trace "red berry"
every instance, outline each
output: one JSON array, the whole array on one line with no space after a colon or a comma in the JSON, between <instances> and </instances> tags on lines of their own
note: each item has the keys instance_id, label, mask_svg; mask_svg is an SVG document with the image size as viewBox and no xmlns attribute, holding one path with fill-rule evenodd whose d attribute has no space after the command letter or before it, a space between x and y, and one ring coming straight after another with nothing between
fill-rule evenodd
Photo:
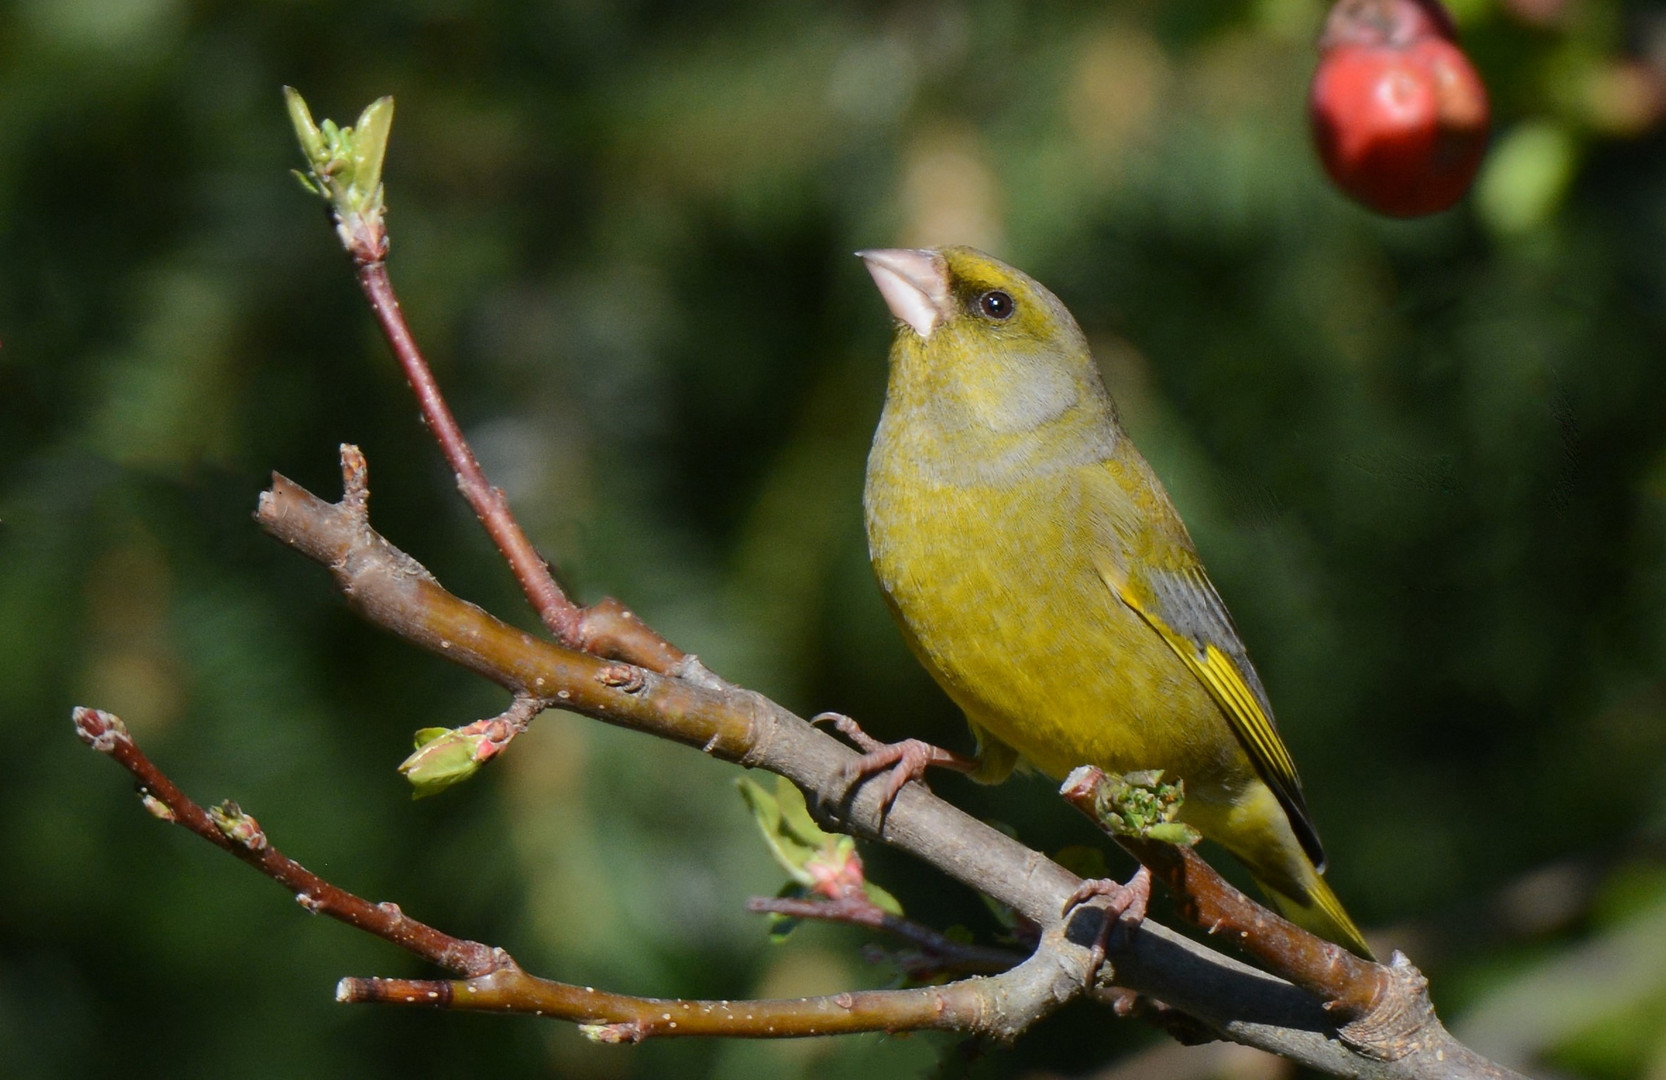
<instances>
[{"instance_id":1,"label":"red berry","mask_svg":"<svg viewBox=\"0 0 1666 1080\"><path fill-rule=\"evenodd\" d=\"M1486 91L1469 59L1455 44L1450 20L1433 0L1343 0L1332 12L1320 43L1321 57L1310 92L1310 117L1321 160L1336 185L1360 203L1385 214L1410 218L1450 208L1469 189L1486 147L1489 113Z\"/></svg>"}]
</instances>

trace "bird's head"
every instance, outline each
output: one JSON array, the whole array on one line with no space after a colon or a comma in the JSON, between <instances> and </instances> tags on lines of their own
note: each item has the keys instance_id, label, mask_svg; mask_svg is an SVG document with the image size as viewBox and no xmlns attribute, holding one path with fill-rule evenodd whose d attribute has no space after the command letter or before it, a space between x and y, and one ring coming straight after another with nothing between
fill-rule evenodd
<instances>
[{"instance_id":1,"label":"bird's head","mask_svg":"<svg viewBox=\"0 0 1666 1080\"><path fill-rule=\"evenodd\" d=\"M911 398L920 407L938 413L949 428L964 423L1008 433L1037 429L1069 411L1080 402L1108 402L1084 336L1066 308L1050 291L1024 273L970 247L947 247L935 249L878 249L859 252L898 324L892 355L892 394Z\"/></svg>"}]
</instances>

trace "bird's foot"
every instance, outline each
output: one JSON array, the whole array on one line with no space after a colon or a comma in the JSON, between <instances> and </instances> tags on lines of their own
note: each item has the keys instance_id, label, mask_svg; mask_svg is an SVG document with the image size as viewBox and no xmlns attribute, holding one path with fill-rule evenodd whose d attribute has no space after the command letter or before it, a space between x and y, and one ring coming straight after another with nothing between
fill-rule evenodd
<instances>
[{"instance_id":1,"label":"bird's foot","mask_svg":"<svg viewBox=\"0 0 1666 1080\"><path fill-rule=\"evenodd\" d=\"M932 767L943 767L969 773L978 769L978 762L917 739L907 739L887 744L868 736L852 718L837 713L825 712L812 718L811 723L828 722L862 751L862 756L844 766L842 772L847 785L853 786L882 773L889 774L880 802L881 815L887 813L904 786L911 781L923 781L925 771Z\"/></svg>"},{"instance_id":2,"label":"bird's foot","mask_svg":"<svg viewBox=\"0 0 1666 1080\"><path fill-rule=\"evenodd\" d=\"M1109 900L1091 952L1091 972L1096 975L1105 958L1111 933L1116 930L1125 934L1138 927L1146 916L1152 889L1150 871L1142 864L1126 884L1110 879L1086 879L1065 902L1060 916L1067 916L1079 905L1096 896L1103 896Z\"/></svg>"}]
</instances>

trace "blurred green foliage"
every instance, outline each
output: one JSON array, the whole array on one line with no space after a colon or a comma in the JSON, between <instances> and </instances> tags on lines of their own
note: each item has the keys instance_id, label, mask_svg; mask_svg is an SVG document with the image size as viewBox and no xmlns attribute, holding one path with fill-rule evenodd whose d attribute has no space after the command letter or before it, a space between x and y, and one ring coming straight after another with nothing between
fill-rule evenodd
<instances>
[{"instance_id":1,"label":"blurred green foliage","mask_svg":"<svg viewBox=\"0 0 1666 1080\"><path fill-rule=\"evenodd\" d=\"M0 1072L7 1076L918 1076L950 1046L939 1037L595 1048L563 1024L334 1005L336 977L421 972L393 947L304 914L267 882L141 811L121 774L73 738L70 705L110 708L199 801L235 796L282 848L344 885L457 933L503 945L540 974L652 995L784 995L886 983L851 933L805 926L777 947L742 902L782 882L724 767L687 750L552 713L470 784L416 804L395 768L416 728L464 724L505 704L493 688L358 623L319 570L262 537L247 515L272 468L330 495L339 441L366 448L377 526L462 594L529 625L512 584L452 491L318 209L287 173L299 163L279 85L344 123L384 92L400 102L387 169L394 282L489 471L582 598L614 593L717 670L806 712L837 708L877 733L968 746L961 721L904 652L868 577L858 504L864 453L882 394L889 319L851 251L867 245L972 241L1031 271L1067 300L1095 342L1131 430L1175 495L1267 681L1351 912L1425 967L1444 1015L1483 1049L1594 1078L1666 1076L1666 966L1656 962L1666 883L1666 149L1658 133L1661 12L1615 0L1466 0L1456 11L1496 103L1498 146L1471 204L1417 224L1376 220L1325 187L1307 144L1303 100L1320 0L757 4L478 0L18 0L0 8L0 685L7 777L0 791ZM1085 1071L1155 1036L1081 1007L977 1063L977 1076ZM1093 839L1039 780L980 790L948 776L937 789L1048 849ZM868 870L922 920L995 932L978 899L889 853L867 850ZM1533 1008L1581 987L1606 993L1597 1011Z\"/></svg>"}]
</instances>

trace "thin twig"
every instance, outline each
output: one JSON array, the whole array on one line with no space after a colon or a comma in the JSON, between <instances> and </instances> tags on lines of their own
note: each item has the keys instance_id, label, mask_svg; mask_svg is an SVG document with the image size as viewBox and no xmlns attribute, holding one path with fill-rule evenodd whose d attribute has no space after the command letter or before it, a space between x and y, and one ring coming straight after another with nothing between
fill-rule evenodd
<instances>
[{"instance_id":1,"label":"thin twig","mask_svg":"<svg viewBox=\"0 0 1666 1080\"><path fill-rule=\"evenodd\" d=\"M221 804L219 820L190 799L143 754L119 718L101 710L78 707L71 714L78 734L88 745L114 759L134 776L147 809L157 818L177 824L235 856L290 891L305 910L334 918L399 946L447 970L470 977L488 974L501 964L506 956L490 946L454 937L404 915L395 903L371 903L328 882L275 849L255 820L231 803Z\"/></svg>"},{"instance_id":2,"label":"thin twig","mask_svg":"<svg viewBox=\"0 0 1666 1080\"><path fill-rule=\"evenodd\" d=\"M1389 967L1368 961L1290 922L1231 885L1192 848L1133 837L1117 837L1119 843L1153 872L1177 898L1177 910L1187 921L1240 947L1274 972L1320 997L1339 1022L1345 1023L1376 1011L1391 991L1393 976Z\"/></svg>"},{"instance_id":3,"label":"thin twig","mask_svg":"<svg viewBox=\"0 0 1666 1080\"><path fill-rule=\"evenodd\" d=\"M787 918L808 919L858 926L886 932L910 943L920 951L919 960L906 963L906 974L912 978L923 978L945 973L995 973L1007 970L1023 960L1021 953L956 940L928 926L884 910L858 892L835 899L815 899L788 897L753 897L747 901L747 910L754 913L779 915Z\"/></svg>"},{"instance_id":4,"label":"thin twig","mask_svg":"<svg viewBox=\"0 0 1666 1080\"><path fill-rule=\"evenodd\" d=\"M855 991L800 999L713 1001L629 997L540 979L508 965L480 978L462 980L344 979L337 986L338 1001L375 1002L470 1011L529 1014L581 1022L588 1036L603 1043L638 1042L650 1037L722 1036L748 1038L791 1038L879 1031L942 1030L1012 1039L1081 991L1071 980L1071 969L1045 941L1042 948L1018 965L996 975L963 979L946 985L900 990Z\"/></svg>"},{"instance_id":5,"label":"thin twig","mask_svg":"<svg viewBox=\"0 0 1666 1080\"><path fill-rule=\"evenodd\" d=\"M97 709L76 708L72 718L82 741L117 761L134 776L147 809L159 819L176 823L238 858L293 893L305 910L339 919L467 978L459 980L343 979L337 986L339 1002L382 1002L462 1010L532 1014L581 1022L591 1037L603 1042L637 1042L645 1038L695 1035L764 1038L800 1037L872 1031L950 1030L1012 1038L1071 997L1069 965L1059 960L1057 935L1023 963L996 977L966 979L949 985L908 990L864 991L800 999L741 1001L696 1001L632 997L527 975L505 950L459 939L404 915L395 904L370 902L328 882L278 851L254 818L229 801L209 812L190 799L140 750L120 718Z\"/></svg>"},{"instance_id":6,"label":"thin twig","mask_svg":"<svg viewBox=\"0 0 1666 1080\"><path fill-rule=\"evenodd\" d=\"M607 657L625 659L665 675L674 670L685 654L645 625L621 603L608 597L588 608L580 608L566 596L512 514L503 492L488 481L443 395L404 318L382 258L357 262L357 277L382 330L417 399L423 419L452 470L457 487L508 564L543 624L564 644Z\"/></svg>"}]
</instances>

